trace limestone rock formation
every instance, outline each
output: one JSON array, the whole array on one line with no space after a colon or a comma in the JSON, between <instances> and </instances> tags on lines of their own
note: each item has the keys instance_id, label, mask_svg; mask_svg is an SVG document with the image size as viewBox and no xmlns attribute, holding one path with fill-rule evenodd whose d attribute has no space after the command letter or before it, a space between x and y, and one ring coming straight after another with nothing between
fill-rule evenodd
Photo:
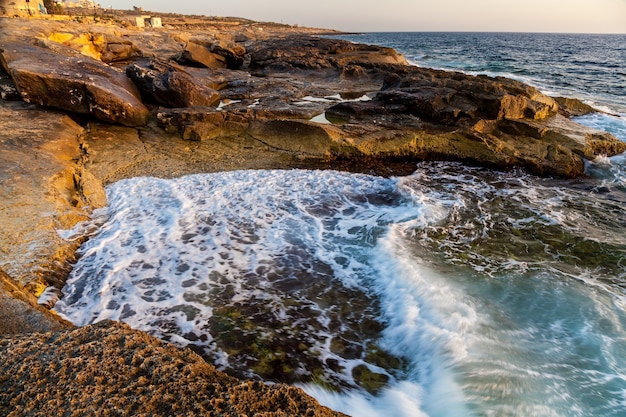
<instances>
[{"instance_id":1,"label":"limestone rock formation","mask_svg":"<svg viewBox=\"0 0 626 417\"><path fill-rule=\"evenodd\" d=\"M53 50L59 50L51 42L71 48L82 54L102 61L108 63L126 60L143 56L141 52L131 41L116 34L83 32L85 33L59 32L54 32L49 34L43 39L39 38L39 41L44 45Z\"/></svg>"},{"instance_id":2,"label":"limestone rock formation","mask_svg":"<svg viewBox=\"0 0 626 417\"><path fill-rule=\"evenodd\" d=\"M206 86L179 66L162 61L153 60L148 63L135 63L127 67L126 74L136 84L145 100L162 106L174 108L179 107L208 106L216 106L220 100L220 93Z\"/></svg>"},{"instance_id":3,"label":"limestone rock formation","mask_svg":"<svg viewBox=\"0 0 626 417\"><path fill-rule=\"evenodd\" d=\"M140 99L137 89L125 75L95 59L84 56L63 56L49 50L26 44L14 42L0 43L0 62L15 83L24 101L76 113L87 114L104 121L132 126L144 125L149 117L149 112Z\"/></svg>"},{"instance_id":4,"label":"limestone rock formation","mask_svg":"<svg viewBox=\"0 0 626 417\"><path fill-rule=\"evenodd\" d=\"M206 40L195 38L188 41L183 51L175 57L176 61L182 64L187 65L204 67L212 69L228 68L229 69L239 69L243 64L246 51L245 47L232 41L225 39Z\"/></svg>"},{"instance_id":5,"label":"limestone rock formation","mask_svg":"<svg viewBox=\"0 0 626 417\"><path fill-rule=\"evenodd\" d=\"M56 331L72 327L70 323L65 322L45 308L37 305L37 301L34 296L13 280L0 268L0 318L0 335L13 335L34 332L43 332Z\"/></svg>"},{"instance_id":6,"label":"limestone rock formation","mask_svg":"<svg viewBox=\"0 0 626 417\"><path fill-rule=\"evenodd\" d=\"M386 79L380 91L372 101L339 103L326 110L326 117L348 126L352 124L384 126L388 132L382 136L371 135L377 129L370 129L370 138L357 139L359 151L371 155L425 159L440 159L457 160L504 169L509 169L515 166L523 167L536 174L574 177L584 175L584 159L592 159L601 154L612 155L626 151L626 144L608 134L574 123L562 115L557 101L542 94L534 88L513 80L483 76L475 77L463 74L412 67L401 68ZM393 131L397 132L392 145L387 138Z\"/></svg>"},{"instance_id":7,"label":"limestone rock formation","mask_svg":"<svg viewBox=\"0 0 626 417\"><path fill-rule=\"evenodd\" d=\"M4 370L0 376L0 414L8 417L64 415L73 416L96 415L109 416L169 416L173 415L222 416L260 415L267 416L339 416L343 415L320 405L298 388L282 385L268 385L255 381L241 381L218 371L191 350L177 348L138 331L131 330L127 325L106 321L97 324L66 331L0 338L0 368Z\"/></svg>"},{"instance_id":8,"label":"limestone rock formation","mask_svg":"<svg viewBox=\"0 0 626 417\"><path fill-rule=\"evenodd\" d=\"M63 240L59 235L58 229L71 229L77 222L87 220L92 210L107 203L102 186L82 165L85 157L81 141L84 129L62 113L43 110L34 106L16 102L4 103L0 108L0 213L0 266L12 277L37 295L48 285L56 283L60 288L71 265L67 262L74 258L74 253L80 242Z\"/></svg>"},{"instance_id":9,"label":"limestone rock formation","mask_svg":"<svg viewBox=\"0 0 626 417\"><path fill-rule=\"evenodd\" d=\"M390 48L352 43L345 41L303 36L293 36L257 42L253 47L249 47L251 56L250 68L254 75L268 75L274 72L317 71L317 76L329 74L355 75L372 71L389 64L407 65L407 61L402 55Z\"/></svg>"}]
</instances>

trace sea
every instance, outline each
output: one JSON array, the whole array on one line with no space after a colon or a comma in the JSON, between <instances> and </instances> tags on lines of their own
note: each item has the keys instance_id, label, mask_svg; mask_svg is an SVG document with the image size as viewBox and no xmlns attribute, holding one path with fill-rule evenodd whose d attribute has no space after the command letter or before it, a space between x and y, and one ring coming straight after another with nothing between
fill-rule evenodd
<instances>
[{"instance_id":1,"label":"sea","mask_svg":"<svg viewBox=\"0 0 626 417\"><path fill-rule=\"evenodd\" d=\"M353 416L596 416L626 416L626 154L587 161L587 177L575 179L540 178L519 170L503 172L448 162L420 162L412 175L391 178L334 171L290 170L251 170L195 175L169 180L145 177L122 180L107 187L108 207L95 212L92 220L60 234L66 238L89 237L54 309L63 317L80 326L106 319L120 320L167 341L193 349L220 369L237 376L298 385L325 405ZM415 66L514 78L535 86L546 94L580 98L602 112L575 119L580 123L607 131L626 142L626 35L599 35L496 33L374 33L342 36L350 41L395 47Z\"/></svg>"}]
</instances>

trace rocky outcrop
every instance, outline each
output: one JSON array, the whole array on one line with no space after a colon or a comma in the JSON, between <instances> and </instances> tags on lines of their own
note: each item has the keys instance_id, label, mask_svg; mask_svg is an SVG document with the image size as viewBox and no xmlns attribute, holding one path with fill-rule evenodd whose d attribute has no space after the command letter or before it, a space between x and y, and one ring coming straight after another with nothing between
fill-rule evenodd
<instances>
[{"instance_id":1,"label":"rocky outcrop","mask_svg":"<svg viewBox=\"0 0 626 417\"><path fill-rule=\"evenodd\" d=\"M69 323L65 322L46 308L39 306L35 297L20 285L14 281L0 268L0 316L2 319L0 322L0 335L14 335L26 333L57 331L74 327Z\"/></svg>"},{"instance_id":2,"label":"rocky outcrop","mask_svg":"<svg viewBox=\"0 0 626 417\"><path fill-rule=\"evenodd\" d=\"M343 415L320 405L300 389L282 384L268 385L255 381L241 381L218 371L191 350L173 347L141 332L132 330L126 325L109 321L61 332L25 335L18 337L0 338L0 368L4 370L0 376L0 414L8 417L64 415L73 416L95 415L144 416L169 416L173 415L218 416L262 415L267 416L338 416Z\"/></svg>"},{"instance_id":3,"label":"rocky outcrop","mask_svg":"<svg viewBox=\"0 0 626 417\"><path fill-rule=\"evenodd\" d=\"M245 47L231 40L223 39L216 39L210 40L193 38L187 42L183 51L173 58L178 62L184 65L198 66L213 69L239 69L243 64L246 51Z\"/></svg>"},{"instance_id":4,"label":"rocky outcrop","mask_svg":"<svg viewBox=\"0 0 626 417\"><path fill-rule=\"evenodd\" d=\"M116 34L84 32L86 33L54 32L46 36L45 39L39 38L42 44L53 50L60 49L49 42L53 42L74 49L82 54L102 61L108 63L123 61L143 56L141 52L131 41Z\"/></svg>"},{"instance_id":5,"label":"rocky outcrop","mask_svg":"<svg viewBox=\"0 0 626 417\"><path fill-rule=\"evenodd\" d=\"M542 94L534 88L506 78L475 77L462 74L411 67L401 69L386 79L381 90L372 101L339 103L326 110L326 117L339 123L384 126L388 132L383 137L383 146L379 146L380 138L371 135L378 129L370 129L370 138L357 140L359 151L371 155L425 159L458 160L508 170L514 166L523 167L536 174L574 177L584 175L584 159L592 159L599 155L612 155L626 151L626 144L606 133L576 124L562 115L557 101ZM386 138L393 130L397 134L392 146Z\"/></svg>"},{"instance_id":6,"label":"rocky outcrop","mask_svg":"<svg viewBox=\"0 0 626 417\"><path fill-rule=\"evenodd\" d=\"M153 60L148 63L136 63L127 67L126 74L138 87L144 100L163 106L172 108L181 107L206 106L215 106L219 104L220 94L216 91L206 86L179 66L162 61Z\"/></svg>"},{"instance_id":7,"label":"rocky outcrop","mask_svg":"<svg viewBox=\"0 0 626 417\"><path fill-rule=\"evenodd\" d=\"M349 76L368 75L381 73L388 74L388 70L384 67L389 64L407 65L407 61L402 55L390 48L352 43L338 40L301 36L262 41L249 48L251 57L250 68L253 74L267 76L274 72L288 72L293 73L311 71L315 71L317 77L336 74Z\"/></svg>"},{"instance_id":8,"label":"rocky outcrop","mask_svg":"<svg viewBox=\"0 0 626 417\"><path fill-rule=\"evenodd\" d=\"M92 58L84 56L64 56L42 48L26 44L13 42L0 43L0 62L15 83L24 101L80 114L88 114L103 121L132 126L144 125L147 121L149 112L142 102L135 86L124 74Z\"/></svg>"},{"instance_id":9,"label":"rocky outcrop","mask_svg":"<svg viewBox=\"0 0 626 417\"><path fill-rule=\"evenodd\" d=\"M102 186L83 166L85 156L81 143L84 129L63 113L47 111L20 103L4 103L0 110L0 213L0 265L8 274L38 296L46 286L53 284L62 285L79 242L66 241L59 236L58 229L70 229L78 222L88 219L92 209L103 206L106 200Z\"/></svg>"},{"instance_id":10,"label":"rocky outcrop","mask_svg":"<svg viewBox=\"0 0 626 417\"><path fill-rule=\"evenodd\" d=\"M240 42L216 41L220 36L190 29L182 23L177 30L141 31L82 26L72 23L30 21L27 31L13 18L0 25L1 58L8 75L0 79L0 265L12 278L0 271L0 313L0 333L11 336L0 341L0 415L48 415L71 409L76 415L113 413L194 414L333 415L295 388L235 380L217 372L189 351L176 349L119 324L108 323L65 331L66 324L36 305L35 299L48 285L62 286L80 241L62 240L57 230L71 228L106 203L103 185L125 178L146 175L165 177L238 169L331 168L398 176L412 172L418 160L451 159L502 169L521 167L542 175L583 176L584 160L625 151L626 145L610 135L575 124L567 117L591 111L578 101L550 99L532 88L514 81L409 67L402 56L390 49L306 36L291 36L283 26L274 32L251 27L241 28ZM385 379L358 366L351 374L357 383L374 394L384 386ZM15 336L21 332L57 331L43 335ZM340 341L332 342L333 352L347 349ZM144 99L122 69L137 83ZM17 97L34 104L7 101ZM141 100L154 106L151 115ZM177 54L178 63L167 60Z\"/></svg>"}]
</instances>

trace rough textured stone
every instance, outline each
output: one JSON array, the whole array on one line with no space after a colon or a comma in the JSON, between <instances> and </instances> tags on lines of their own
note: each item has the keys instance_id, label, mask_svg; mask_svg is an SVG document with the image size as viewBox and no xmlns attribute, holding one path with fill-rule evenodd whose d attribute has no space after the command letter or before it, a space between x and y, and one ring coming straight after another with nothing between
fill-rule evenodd
<instances>
[{"instance_id":1,"label":"rough textured stone","mask_svg":"<svg viewBox=\"0 0 626 417\"><path fill-rule=\"evenodd\" d=\"M133 126L145 124L149 115L148 111L141 101L136 87L125 75L92 58L85 56L64 56L45 49L26 44L12 42L0 43L0 62L15 83L19 92L25 101L76 113L88 114L103 121Z\"/></svg>"},{"instance_id":2,"label":"rough textured stone","mask_svg":"<svg viewBox=\"0 0 626 417\"><path fill-rule=\"evenodd\" d=\"M245 47L232 41L225 39L220 39L208 40L195 38L188 41L183 51L175 57L175 60L182 64L204 67L214 69L224 68L237 69L243 65L246 51Z\"/></svg>"},{"instance_id":3,"label":"rough textured stone","mask_svg":"<svg viewBox=\"0 0 626 417\"><path fill-rule=\"evenodd\" d=\"M88 218L91 209L103 206L106 201L101 184L93 179L93 175L81 167L84 157L81 141L84 130L67 116L57 112L45 111L36 107L15 102L0 104L0 213L0 266L15 279L37 295L50 283L62 284L77 246L81 242L67 242L60 238L57 229L69 229L78 222Z\"/></svg>"},{"instance_id":4,"label":"rough textured stone","mask_svg":"<svg viewBox=\"0 0 626 417\"><path fill-rule=\"evenodd\" d=\"M143 97L148 101L167 107L217 106L220 100L220 96L218 92L204 85L189 73L178 66L166 62L154 60L148 63L136 63L127 67L126 73L138 87Z\"/></svg>"},{"instance_id":5,"label":"rough textured stone","mask_svg":"<svg viewBox=\"0 0 626 417\"><path fill-rule=\"evenodd\" d=\"M190 41L186 45L184 50L177 56L174 59L181 64L186 65L200 66L213 69L227 68L226 58L210 51L206 46Z\"/></svg>"},{"instance_id":6,"label":"rough textured stone","mask_svg":"<svg viewBox=\"0 0 626 417\"><path fill-rule=\"evenodd\" d=\"M298 388L282 385L268 385L254 381L243 382L218 371L190 350L173 347L141 332L131 330L127 325L106 321L101 323L67 331L0 338L0 368L4 370L0 376L0 414L8 417L64 415L71 416L99 415L104 416L168 416L175 415L230 416L255 415L271 417L288 416L338 416L343 415L322 406Z\"/></svg>"},{"instance_id":7,"label":"rough textured stone","mask_svg":"<svg viewBox=\"0 0 626 417\"><path fill-rule=\"evenodd\" d=\"M16 334L56 331L72 327L70 323L65 322L45 308L37 305L37 301L34 296L14 281L0 268L0 336Z\"/></svg>"},{"instance_id":8,"label":"rough textured stone","mask_svg":"<svg viewBox=\"0 0 626 417\"><path fill-rule=\"evenodd\" d=\"M337 75L346 74L359 75L359 73L365 74L372 69L376 74L376 70L389 64L396 64L405 65L408 61L400 54L390 48L350 43L345 41L302 36L290 37L268 40L256 43L253 47L249 47L251 56L250 68L256 75L268 75L275 72L317 71L317 76L324 76L330 73Z\"/></svg>"}]
</instances>

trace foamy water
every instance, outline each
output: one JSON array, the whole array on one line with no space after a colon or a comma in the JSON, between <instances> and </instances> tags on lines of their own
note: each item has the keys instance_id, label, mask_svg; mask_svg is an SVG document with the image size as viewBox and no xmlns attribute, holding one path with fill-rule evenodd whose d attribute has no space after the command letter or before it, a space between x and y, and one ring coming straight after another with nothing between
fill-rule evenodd
<instances>
[{"instance_id":1,"label":"foamy water","mask_svg":"<svg viewBox=\"0 0 626 417\"><path fill-rule=\"evenodd\" d=\"M391 179L326 171L248 171L191 176L173 180L136 177L106 187L110 206L96 213L92 221L62 235L91 235L54 310L79 326L112 317L178 345L190 347L222 369L238 376L298 384L324 404L353 416L624 416L626 401L626 156L600 157L586 165L590 178L573 180L538 179L521 172L502 173L450 163L422 163L411 176ZM352 40L395 47L415 64L475 74L503 75L526 82L549 94L579 98L605 112L576 118L576 122L610 132L626 142L622 36L600 35L427 33L385 34L350 36ZM301 104L343 101L338 95L321 98L305 97ZM327 122L323 114L313 120Z\"/></svg>"},{"instance_id":2,"label":"foamy water","mask_svg":"<svg viewBox=\"0 0 626 417\"><path fill-rule=\"evenodd\" d=\"M121 181L106 188L110 204L87 228L99 230L81 249L81 256L54 310L79 326L111 317L182 346L190 346L221 368L238 375L298 384L325 404L354 416L457 416L461 415L618 416L626 406L626 321L624 289L626 255L624 190L597 191L602 179L574 183L542 180L518 172L505 174L446 163L421 164L413 176L392 179L327 171L248 171L191 176L173 180L139 178Z\"/></svg>"}]
</instances>

